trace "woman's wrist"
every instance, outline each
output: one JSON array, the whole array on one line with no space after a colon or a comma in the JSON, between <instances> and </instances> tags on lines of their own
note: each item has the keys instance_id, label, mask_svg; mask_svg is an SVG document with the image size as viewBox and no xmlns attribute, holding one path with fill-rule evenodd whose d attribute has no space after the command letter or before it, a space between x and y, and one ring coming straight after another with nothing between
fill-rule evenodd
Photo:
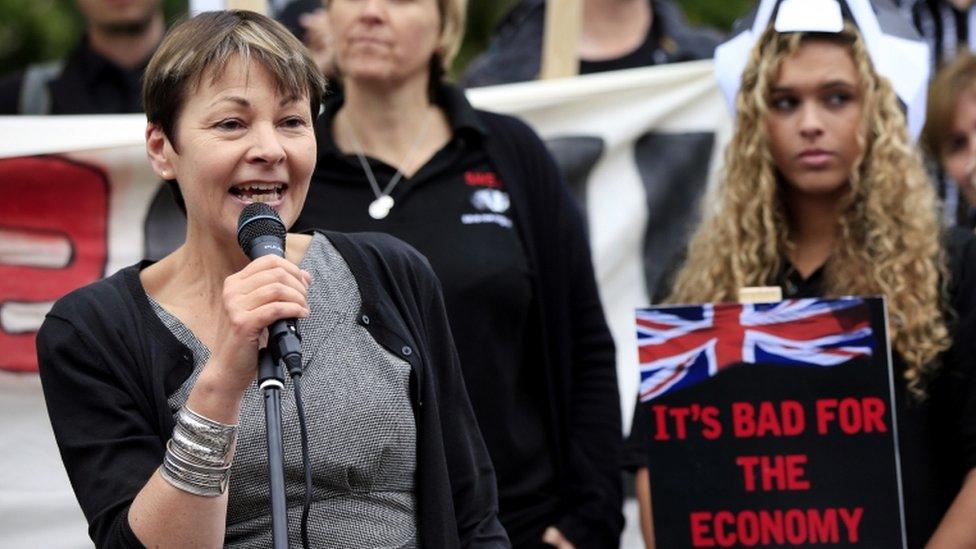
<instances>
[{"instance_id":1,"label":"woman's wrist","mask_svg":"<svg viewBox=\"0 0 976 549\"><path fill-rule=\"evenodd\" d=\"M201 372L187 401L186 405L198 414L222 423L234 424L238 422L240 407L244 392L250 384L253 378L245 383L239 379L234 379L230 376L221 375L208 363Z\"/></svg>"}]
</instances>

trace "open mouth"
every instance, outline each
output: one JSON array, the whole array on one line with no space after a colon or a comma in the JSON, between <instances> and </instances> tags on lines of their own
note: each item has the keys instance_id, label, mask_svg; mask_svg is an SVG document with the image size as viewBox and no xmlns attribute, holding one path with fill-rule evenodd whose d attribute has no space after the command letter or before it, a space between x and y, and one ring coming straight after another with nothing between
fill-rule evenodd
<instances>
[{"instance_id":1,"label":"open mouth","mask_svg":"<svg viewBox=\"0 0 976 549\"><path fill-rule=\"evenodd\" d=\"M233 187L229 189L229 193L245 203L253 203L257 202L268 203L275 203L280 201L288 186L283 183L245 183Z\"/></svg>"}]
</instances>

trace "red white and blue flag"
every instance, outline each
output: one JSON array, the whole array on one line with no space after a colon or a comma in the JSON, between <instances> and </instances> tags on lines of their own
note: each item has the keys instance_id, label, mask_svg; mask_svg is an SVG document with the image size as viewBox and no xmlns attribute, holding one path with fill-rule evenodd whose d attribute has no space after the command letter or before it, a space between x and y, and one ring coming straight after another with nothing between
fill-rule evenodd
<instances>
[{"instance_id":1,"label":"red white and blue flag","mask_svg":"<svg viewBox=\"0 0 976 549\"><path fill-rule=\"evenodd\" d=\"M640 363L640 400L645 402L670 392L696 384L735 364L752 363L798 366L827 367L839 365L859 356L871 356L874 346L869 307L860 297L829 300L815 299L790 300L769 304L737 304L733 303L641 309L636 314L638 351Z\"/></svg>"}]
</instances>

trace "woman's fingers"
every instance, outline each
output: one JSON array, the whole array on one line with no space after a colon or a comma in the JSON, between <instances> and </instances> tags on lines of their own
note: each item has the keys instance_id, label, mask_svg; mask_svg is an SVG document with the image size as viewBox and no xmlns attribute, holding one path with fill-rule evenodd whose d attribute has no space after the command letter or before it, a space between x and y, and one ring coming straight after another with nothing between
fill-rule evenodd
<instances>
[{"instance_id":1,"label":"woman's fingers","mask_svg":"<svg viewBox=\"0 0 976 549\"><path fill-rule=\"evenodd\" d=\"M230 289L232 293L243 295L249 294L260 288L274 284L284 284L307 296L307 289L310 278L304 271L300 271L297 277L291 272L278 266L255 273L249 276L236 278L232 284L225 284L225 290Z\"/></svg>"},{"instance_id":2,"label":"woman's fingers","mask_svg":"<svg viewBox=\"0 0 976 549\"><path fill-rule=\"evenodd\" d=\"M295 303L307 309L306 291L299 290L290 285L279 282L272 282L272 283L261 286L246 294L239 296L238 304L246 311L253 311L265 305L278 302L285 303Z\"/></svg>"},{"instance_id":3,"label":"woman's fingers","mask_svg":"<svg viewBox=\"0 0 976 549\"><path fill-rule=\"evenodd\" d=\"M310 275L291 262L277 256L265 256L252 262L239 272L225 279L223 294L224 307L230 322L230 329L240 338L256 342L265 328L274 321L286 318L308 317L307 292L310 281Z\"/></svg>"}]
</instances>

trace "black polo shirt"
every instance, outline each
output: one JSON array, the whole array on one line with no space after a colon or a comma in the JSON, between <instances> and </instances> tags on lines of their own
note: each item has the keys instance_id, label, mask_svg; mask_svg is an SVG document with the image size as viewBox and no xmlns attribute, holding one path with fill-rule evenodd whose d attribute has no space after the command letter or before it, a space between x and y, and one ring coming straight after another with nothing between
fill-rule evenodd
<instances>
[{"instance_id":1,"label":"black polo shirt","mask_svg":"<svg viewBox=\"0 0 976 549\"><path fill-rule=\"evenodd\" d=\"M514 543L538 539L556 515L555 473L543 370L540 361L531 355L533 335L538 329L527 257L516 229L518 222L504 182L489 161L481 142L487 131L458 89L441 87L435 97L450 121L453 138L410 178L403 178L390 194L396 203L385 220L372 219L367 210L375 196L357 156L339 151L332 137L332 120L344 102L341 95L328 100L317 125L318 159L304 209L294 229L324 228L342 231L376 231L389 233L411 244L427 257L442 284L447 309L468 392L497 474L501 519ZM367 158L381 190L396 174L396 169L375 158Z\"/></svg>"},{"instance_id":2,"label":"black polo shirt","mask_svg":"<svg viewBox=\"0 0 976 549\"><path fill-rule=\"evenodd\" d=\"M51 101L50 114L94 114L137 113L142 112L141 97L142 78L149 57L133 69L123 68L91 49L86 36L78 46L66 59L61 74L48 84ZM19 114L20 97L25 71L21 70L0 78L0 115Z\"/></svg>"}]
</instances>

